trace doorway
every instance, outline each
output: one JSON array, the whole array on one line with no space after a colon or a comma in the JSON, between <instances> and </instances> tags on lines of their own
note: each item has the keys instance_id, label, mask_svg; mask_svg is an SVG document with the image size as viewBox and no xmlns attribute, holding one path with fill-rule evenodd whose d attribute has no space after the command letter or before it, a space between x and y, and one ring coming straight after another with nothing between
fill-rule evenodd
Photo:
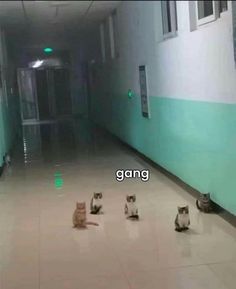
<instances>
[{"instance_id":1,"label":"doorway","mask_svg":"<svg viewBox=\"0 0 236 289\"><path fill-rule=\"evenodd\" d=\"M38 104L39 116L40 120L43 120L52 118L53 116L50 111L49 104L49 88L48 75L47 70L43 69L41 71L41 69L35 71L36 77L36 84L37 92Z\"/></svg>"},{"instance_id":2,"label":"doorway","mask_svg":"<svg viewBox=\"0 0 236 289\"><path fill-rule=\"evenodd\" d=\"M72 111L72 106L70 88L70 76L69 69L60 67L54 68L48 68L44 68L36 69L32 69L26 68L18 70L18 83L20 90L20 96L21 110L22 122L32 121L42 121L53 120L60 117L65 116L71 115Z\"/></svg>"},{"instance_id":3,"label":"doorway","mask_svg":"<svg viewBox=\"0 0 236 289\"><path fill-rule=\"evenodd\" d=\"M20 100L21 116L22 122L32 121L36 121L39 120L39 115L37 99L36 88L35 74L34 70L30 69L18 69L18 86L19 88Z\"/></svg>"},{"instance_id":4,"label":"doorway","mask_svg":"<svg viewBox=\"0 0 236 289\"><path fill-rule=\"evenodd\" d=\"M56 107L57 116L71 115L72 111L72 106L70 94L70 78L68 69L63 68L57 68L53 70L54 88L54 93L55 97Z\"/></svg>"}]
</instances>

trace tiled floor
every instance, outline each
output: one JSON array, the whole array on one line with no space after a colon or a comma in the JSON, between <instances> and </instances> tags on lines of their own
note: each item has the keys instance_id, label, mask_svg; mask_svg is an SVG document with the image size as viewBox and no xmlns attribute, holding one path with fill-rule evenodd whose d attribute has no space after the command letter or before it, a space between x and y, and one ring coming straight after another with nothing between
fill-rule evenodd
<instances>
[{"instance_id":1,"label":"tiled floor","mask_svg":"<svg viewBox=\"0 0 236 289\"><path fill-rule=\"evenodd\" d=\"M86 120L58 125L24 126L24 146L18 148L14 157L12 167L0 178L0 289L146 289L236 289L236 229L217 215L207 215L199 213L195 207L193 197L158 171L152 168L136 155L117 144L101 131L94 129ZM88 219L99 223L99 227L91 226L86 230L77 230L72 228L72 214L77 200L84 200L89 203L93 191L104 191L104 215L97 216L89 215ZM149 183L142 183L139 179L127 180L119 184L115 178L115 171L122 168L151 169L151 177ZM177 233L174 229L174 221L177 206L184 203L190 204L191 228L187 233ZM126 193L136 193L141 218L139 222L131 222L124 218L124 202ZM61 172L64 183L60 189L55 185L55 172Z\"/></svg>"}]
</instances>

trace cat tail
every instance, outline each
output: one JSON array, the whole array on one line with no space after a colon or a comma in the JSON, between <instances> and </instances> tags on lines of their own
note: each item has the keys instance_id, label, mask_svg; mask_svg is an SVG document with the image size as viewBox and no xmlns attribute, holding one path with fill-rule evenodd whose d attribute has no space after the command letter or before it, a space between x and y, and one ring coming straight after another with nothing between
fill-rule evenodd
<instances>
[{"instance_id":1,"label":"cat tail","mask_svg":"<svg viewBox=\"0 0 236 289\"><path fill-rule=\"evenodd\" d=\"M199 210L202 211L201 207L199 205L198 200L196 200L196 205Z\"/></svg>"},{"instance_id":2,"label":"cat tail","mask_svg":"<svg viewBox=\"0 0 236 289\"><path fill-rule=\"evenodd\" d=\"M128 207L126 203L125 205L125 210L124 211L126 216L128 213Z\"/></svg>"},{"instance_id":3,"label":"cat tail","mask_svg":"<svg viewBox=\"0 0 236 289\"><path fill-rule=\"evenodd\" d=\"M90 210L92 213L93 209L93 198L92 196L90 203Z\"/></svg>"},{"instance_id":4,"label":"cat tail","mask_svg":"<svg viewBox=\"0 0 236 289\"><path fill-rule=\"evenodd\" d=\"M86 222L86 225L92 225L99 226L99 224L95 222Z\"/></svg>"},{"instance_id":5,"label":"cat tail","mask_svg":"<svg viewBox=\"0 0 236 289\"><path fill-rule=\"evenodd\" d=\"M177 231L181 231L181 229L178 222L178 215L176 215L175 222L175 230Z\"/></svg>"},{"instance_id":6,"label":"cat tail","mask_svg":"<svg viewBox=\"0 0 236 289\"><path fill-rule=\"evenodd\" d=\"M101 205L99 206L94 206L91 210L91 214L98 214L102 207Z\"/></svg>"},{"instance_id":7,"label":"cat tail","mask_svg":"<svg viewBox=\"0 0 236 289\"><path fill-rule=\"evenodd\" d=\"M139 215L137 213L136 215L132 215L127 218L132 219L135 220L133 219L139 220Z\"/></svg>"}]
</instances>

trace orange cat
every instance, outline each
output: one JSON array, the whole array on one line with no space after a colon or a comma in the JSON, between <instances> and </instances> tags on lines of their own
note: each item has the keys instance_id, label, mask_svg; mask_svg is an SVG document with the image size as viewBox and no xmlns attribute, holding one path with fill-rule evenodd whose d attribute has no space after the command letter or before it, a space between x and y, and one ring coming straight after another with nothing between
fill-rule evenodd
<instances>
[{"instance_id":1,"label":"orange cat","mask_svg":"<svg viewBox=\"0 0 236 289\"><path fill-rule=\"evenodd\" d=\"M98 226L98 223L92 222L87 222L86 213L86 203L84 202L77 202L76 204L76 208L73 214L73 224L75 228L87 228L87 225L94 225Z\"/></svg>"}]
</instances>

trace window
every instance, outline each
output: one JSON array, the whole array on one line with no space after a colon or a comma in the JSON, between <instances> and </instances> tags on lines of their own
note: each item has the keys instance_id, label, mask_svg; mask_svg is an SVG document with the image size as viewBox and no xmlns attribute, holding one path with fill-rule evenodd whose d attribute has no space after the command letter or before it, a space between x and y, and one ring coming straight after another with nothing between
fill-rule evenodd
<instances>
[{"instance_id":1,"label":"window","mask_svg":"<svg viewBox=\"0 0 236 289\"><path fill-rule=\"evenodd\" d=\"M109 16L109 36L110 40L111 58L114 59L115 57L115 50L114 35L114 29L113 20L112 16Z\"/></svg>"},{"instance_id":2,"label":"window","mask_svg":"<svg viewBox=\"0 0 236 289\"><path fill-rule=\"evenodd\" d=\"M197 21L198 25L201 25L215 20L216 18L215 5L215 1L197 1Z\"/></svg>"},{"instance_id":3,"label":"window","mask_svg":"<svg viewBox=\"0 0 236 289\"><path fill-rule=\"evenodd\" d=\"M220 13L224 12L228 10L228 5L227 1L219 1L219 11Z\"/></svg>"},{"instance_id":4,"label":"window","mask_svg":"<svg viewBox=\"0 0 236 289\"><path fill-rule=\"evenodd\" d=\"M105 34L104 29L104 25L103 22L100 26L100 33L101 47L102 61L105 62L106 55L105 54Z\"/></svg>"},{"instance_id":5,"label":"window","mask_svg":"<svg viewBox=\"0 0 236 289\"><path fill-rule=\"evenodd\" d=\"M114 49L115 57L118 58L119 56L118 38L119 34L118 36L118 27L117 14L117 10L114 10L112 14L113 31L114 39Z\"/></svg>"},{"instance_id":6,"label":"window","mask_svg":"<svg viewBox=\"0 0 236 289\"><path fill-rule=\"evenodd\" d=\"M177 16L176 1L161 1L162 17L163 29L163 33L164 37L170 37L175 36L178 28L177 23Z\"/></svg>"},{"instance_id":7,"label":"window","mask_svg":"<svg viewBox=\"0 0 236 289\"><path fill-rule=\"evenodd\" d=\"M110 39L109 22L109 17L108 17L103 21L104 27L104 39L105 55L106 61L111 59L111 44Z\"/></svg>"}]
</instances>

